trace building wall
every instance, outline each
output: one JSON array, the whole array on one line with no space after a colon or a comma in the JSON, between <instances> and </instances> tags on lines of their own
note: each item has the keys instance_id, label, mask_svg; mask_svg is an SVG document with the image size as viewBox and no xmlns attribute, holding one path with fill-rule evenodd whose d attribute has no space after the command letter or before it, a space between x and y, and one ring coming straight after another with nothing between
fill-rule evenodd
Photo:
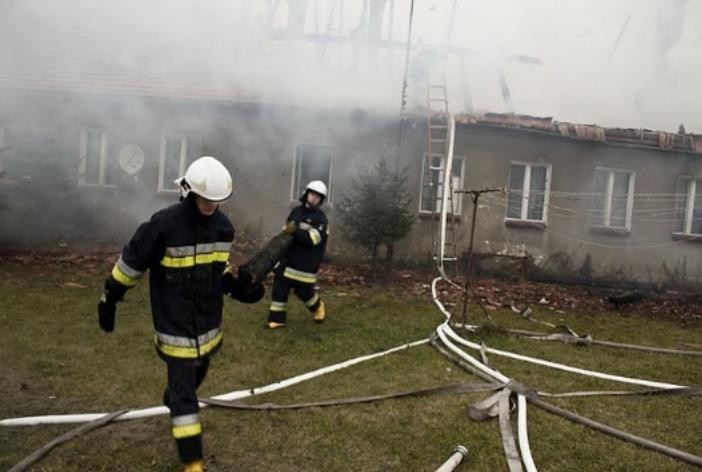
<instances>
[{"instance_id":1,"label":"building wall","mask_svg":"<svg viewBox=\"0 0 702 472\"><path fill-rule=\"evenodd\" d=\"M551 178L549 213L546 225L511 226L505 222L505 195L501 193L487 194L480 199L475 238L475 251L488 253L529 254L539 263L578 272L588 258L594 275L604 277L631 277L644 281L659 281L668 276L666 272L685 265L688 277L701 279L702 271L700 264L702 249L698 242L677 240L672 234L675 214L675 197L679 176L700 176L699 156L630 147L617 147L600 143L582 142L532 133L485 127L469 127L458 130L455 154L466 154L468 161L465 188L507 187L511 161L551 164ZM594 228L592 192L596 166L633 171L635 175L631 229L627 232L604 232ZM467 250L470 215L464 209L459 230L459 250ZM467 197L463 208L470 206Z\"/></svg>"},{"instance_id":2,"label":"building wall","mask_svg":"<svg viewBox=\"0 0 702 472\"><path fill-rule=\"evenodd\" d=\"M0 179L0 192L9 208L1 211L0 243L7 244L105 243L122 245L140 223L157 210L178 200L178 194L157 192L163 135L180 135L196 137L198 155L214 155L223 161L233 174L235 196L221 207L229 215L242 239L270 235L278 230L297 198L292 189L296 148L299 144L330 146L333 154L331 201L324 207L331 220L330 255L363 258L369 256L346 242L336 216L343 195L363 167L371 168L381 156L407 173L407 187L414 198L411 204L418 217L410 235L395 248L396 258L430 263L436 225L430 214L419 212L422 164L427 147L426 123L415 119L404 122L399 140L397 117L345 110L317 111L298 107L95 96L6 93L1 94L0 127L5 127L4 174ZM702 246L696 242L675 240L672 233L678 178L683 175L702 177L702 160L699 156L573 140L526 131L483 125L458 126L454 155L465 156L463 189L507 187L511 162L545 163L551 166L550 203L546 225L511 225L505 223L505 192L488 193L479 199L474 246L475 252L531 256L537 264L566 273L582 273L589 266L594 276L634 278L643 281L660 281L685 266L686 277L702 279ZM82 129L100 129L116 134L116 149L127 144L138 145L144 152L144 167L131 176L115 164L110 186L78 186ZM618 233L595 231L591 217L594 173L596 166L635 171L635 195L630 232ZM469 244L472 209L471 197L463 195L461 214L454 219L458 255L466 252Z\"/></svg>"},{"instance_id":3,"label":"building wall","mask_svg":"<svg viewBox=\"0 0 702 472\"><path fill-rule=\"evenodd\" d=\"M3 93L0 109L0 127L6 128L7 148L0 154L5 172L0 183L0 194L7 194L7 209L1 213L0 241L6 244L106 243L120 244L155 211L177 201L178 193L158 192L159 170L163 137L180 135L197 138L199 155L216 155L233 174L234 196L222 206L243 238L260 237L279 231L290 209L297 204L298 195L292 189L296 148L301 144L329 147L333 155L331 188L332 196L326 210L332 221L333 240L329 251L345 252L349 250L335 224L335 205L345 187L362 166L372 166L376 159L395 153L396 122L360 111L336 111L322 112L288 106L274 106L79 95ZM113 165L109 186L78 185L82 129L103 130L115 135L115 151L108 156ZM143 167L133 175L125 172L116 161L118 150L125 145L137 145L144 153Z\"/></svg>"}]
</instances>

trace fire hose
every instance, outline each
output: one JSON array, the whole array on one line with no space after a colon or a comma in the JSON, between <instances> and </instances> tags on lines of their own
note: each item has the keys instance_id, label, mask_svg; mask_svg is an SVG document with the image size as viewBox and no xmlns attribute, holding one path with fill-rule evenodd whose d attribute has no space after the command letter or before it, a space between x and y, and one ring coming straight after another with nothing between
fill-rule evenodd
<instances>
[{"instance_id":1,"label":"fire hose","mask_svg":"<svg viewBox=\"0 0 702 472\"><path fill-rule=\"evenodd\" d=\"M468 456L468 452L467 448L461 445L457 445L453 452L453 453L446 462L445 462L434 472L451 472Z\"/></svg>"},{"instance_id":2,"label":"fire hose","mask_svg":"<svg viewBox=\"0 0 702 472\"><path fill-rule=\"evenodd\" d=\"M436 304L447 319L436 331L438 338L456 355L462 360L467 362L466 366L469 372L476 373L485 380L492 378L503 383L517 395L518 411L518 430L523 463L528 471L536 470L529 450L526 426L526 401L548 412L608 434L694 465L702 466L702 458L631 434L594 421L550 404L541 400L535 392L530 392L497 371L482 364L453 343L452 340L464 346L516 359L580 374L621 382L658 388L664 392L699 394L699 389L692 389L674 384L625 377L576 368L531 357L488 348L466 340L457 335L448 324L451 316L436 295L436 283L443 278L438 276L432 283L432 296ZM515 464L513 452L510 448L509 433L503 435L503 442L510 471L521 470L521 464ZM525 420L520 421L523 415Z\"/></svg>"},{"instance_id":3,"label":"fire hose","mask_svg":"<svg viewBox=\"0 0 702 472\"><path fill-rule=\"evenodd\" d=\"M280 381L265 386L235 391L212 397L215 400L234 400L276 391L311 379L329 373L415 346L423 345L429 342L428 338L402 345L377 353L361 356ZM90 413L86 414L48 415L4 419L0 421L0 426L26 426L46 424L59 424L88 422L97 420L108 415L108 413ZM115 420L122 421L168 414L169 410L164 406L161 406L128 411ZM206 404L201 402L200 407L205 408Z\"/></svg>"}]
</instances>

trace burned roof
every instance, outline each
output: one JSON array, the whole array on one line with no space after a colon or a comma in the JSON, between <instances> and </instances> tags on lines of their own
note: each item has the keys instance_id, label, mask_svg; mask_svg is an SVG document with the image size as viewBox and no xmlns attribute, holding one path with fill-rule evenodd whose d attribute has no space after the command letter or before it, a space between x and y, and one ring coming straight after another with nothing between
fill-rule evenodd
<instances>
[{"instance_id":1,"label":"burned roof","mask_svg":"<svg viewBox=\"0 0 702 472\"><path fill-rule=\"evenodd\" d=\"M484 113L460 114L456 116L456 124L461 125L486 125L537 132L578 140L639 147L669 151L702 154L702 135L685 132L682 126L678 133L674 133L638 128L608 128L593 124L579 124L554 120L552 117L540 117L520 114L488 112Z\"/></svg>"}]
</instances>

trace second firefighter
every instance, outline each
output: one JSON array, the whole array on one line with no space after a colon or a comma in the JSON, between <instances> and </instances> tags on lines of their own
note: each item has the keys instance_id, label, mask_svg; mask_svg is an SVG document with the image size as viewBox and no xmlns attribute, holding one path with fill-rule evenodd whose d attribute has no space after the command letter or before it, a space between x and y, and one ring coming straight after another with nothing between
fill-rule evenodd
<instances>
[{"instance_id":1,"label":"second firefighter","mask_svg":"<svg viewBox=\"0 0 702 472\"><path fill-rule=\"evenodd\" d=\"M328 236L328 223L326 215L320 208L327 195L327 188L323 181L309 182L300 198L301 204L293 209L287 218L283 230L293 236L292 242L276 268L267 327L271 329L280 328L286 326L287 306L291 288L313 315L315 322L322 323L326 315L324 303L315 290L317 275L326 247Z\"/></svg>"}]
</instances>

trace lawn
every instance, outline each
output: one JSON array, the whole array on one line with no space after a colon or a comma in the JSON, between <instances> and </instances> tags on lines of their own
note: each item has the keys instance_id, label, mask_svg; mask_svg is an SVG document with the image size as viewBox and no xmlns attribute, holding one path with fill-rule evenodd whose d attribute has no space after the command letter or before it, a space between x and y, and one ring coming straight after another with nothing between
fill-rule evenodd
<instances>
[{"instance_id":1,"label":"lawn","mask_svg":"<svg viewBox=\"0 0 702 472\"><path fill-rule=\"evenodd\" d=\"M102 412L159 405L165 379L165 366L154 353L146 284L139 285L119 307L115 332L107 336L98 328L94 310L109 263L90 268L79 265L39 265L1 262L0 364L0 418L49 414ZM469 459L456 470L488 471L507 470L497 421L478 423L468 418L467 407L490 393L468 393L385 400L373 403L282 411L249 411L209 408L202 411L207 471L340 471L435 470L459 443L469 447ZM428 337L443 318L428 296L419 296L399 286L378 288L326 285L322 280L322 295L327 304L328 321L315 325L301 303L293 300L288 329L264 331L268 297L251 307L227 300L225 307L225 344L215 359L199 395L209 396L268 384L338 362ZM482 382L446 359L428 344L378 358L271 393L246 399L246 403L291 403L391 393L463 382ZM169 434L169 418L161 416L147 419L113 423L59 446L31 469L45 471L179 470L176 452ZM642 470L691 471L693 467L529 407L529 436L535 462L540 471L587 470L638 471ZM597 397L548 400L555 404L601 422L702 457L702 397L658 396L652 397ZM702 385L702 357L655 354L593 346L583 347L518 338L493 329L471 337L490 346L585 368L634 377L693 386ZM589 333L598 339L665 347L702 342L702 326L630 312L559 313L536 306L535 317L556 324L566 324L581 334ZM576 390L629 390L634 387L572 374L489 355L490 364L508 376L541 390L555 393ZM0 470L6 470L46 442L77 425L0 427ZM501 327L546 330L507 310L490 313ZM476 308L468 321L480 324L486 321Z\"/></svg>"}]
</instances>

